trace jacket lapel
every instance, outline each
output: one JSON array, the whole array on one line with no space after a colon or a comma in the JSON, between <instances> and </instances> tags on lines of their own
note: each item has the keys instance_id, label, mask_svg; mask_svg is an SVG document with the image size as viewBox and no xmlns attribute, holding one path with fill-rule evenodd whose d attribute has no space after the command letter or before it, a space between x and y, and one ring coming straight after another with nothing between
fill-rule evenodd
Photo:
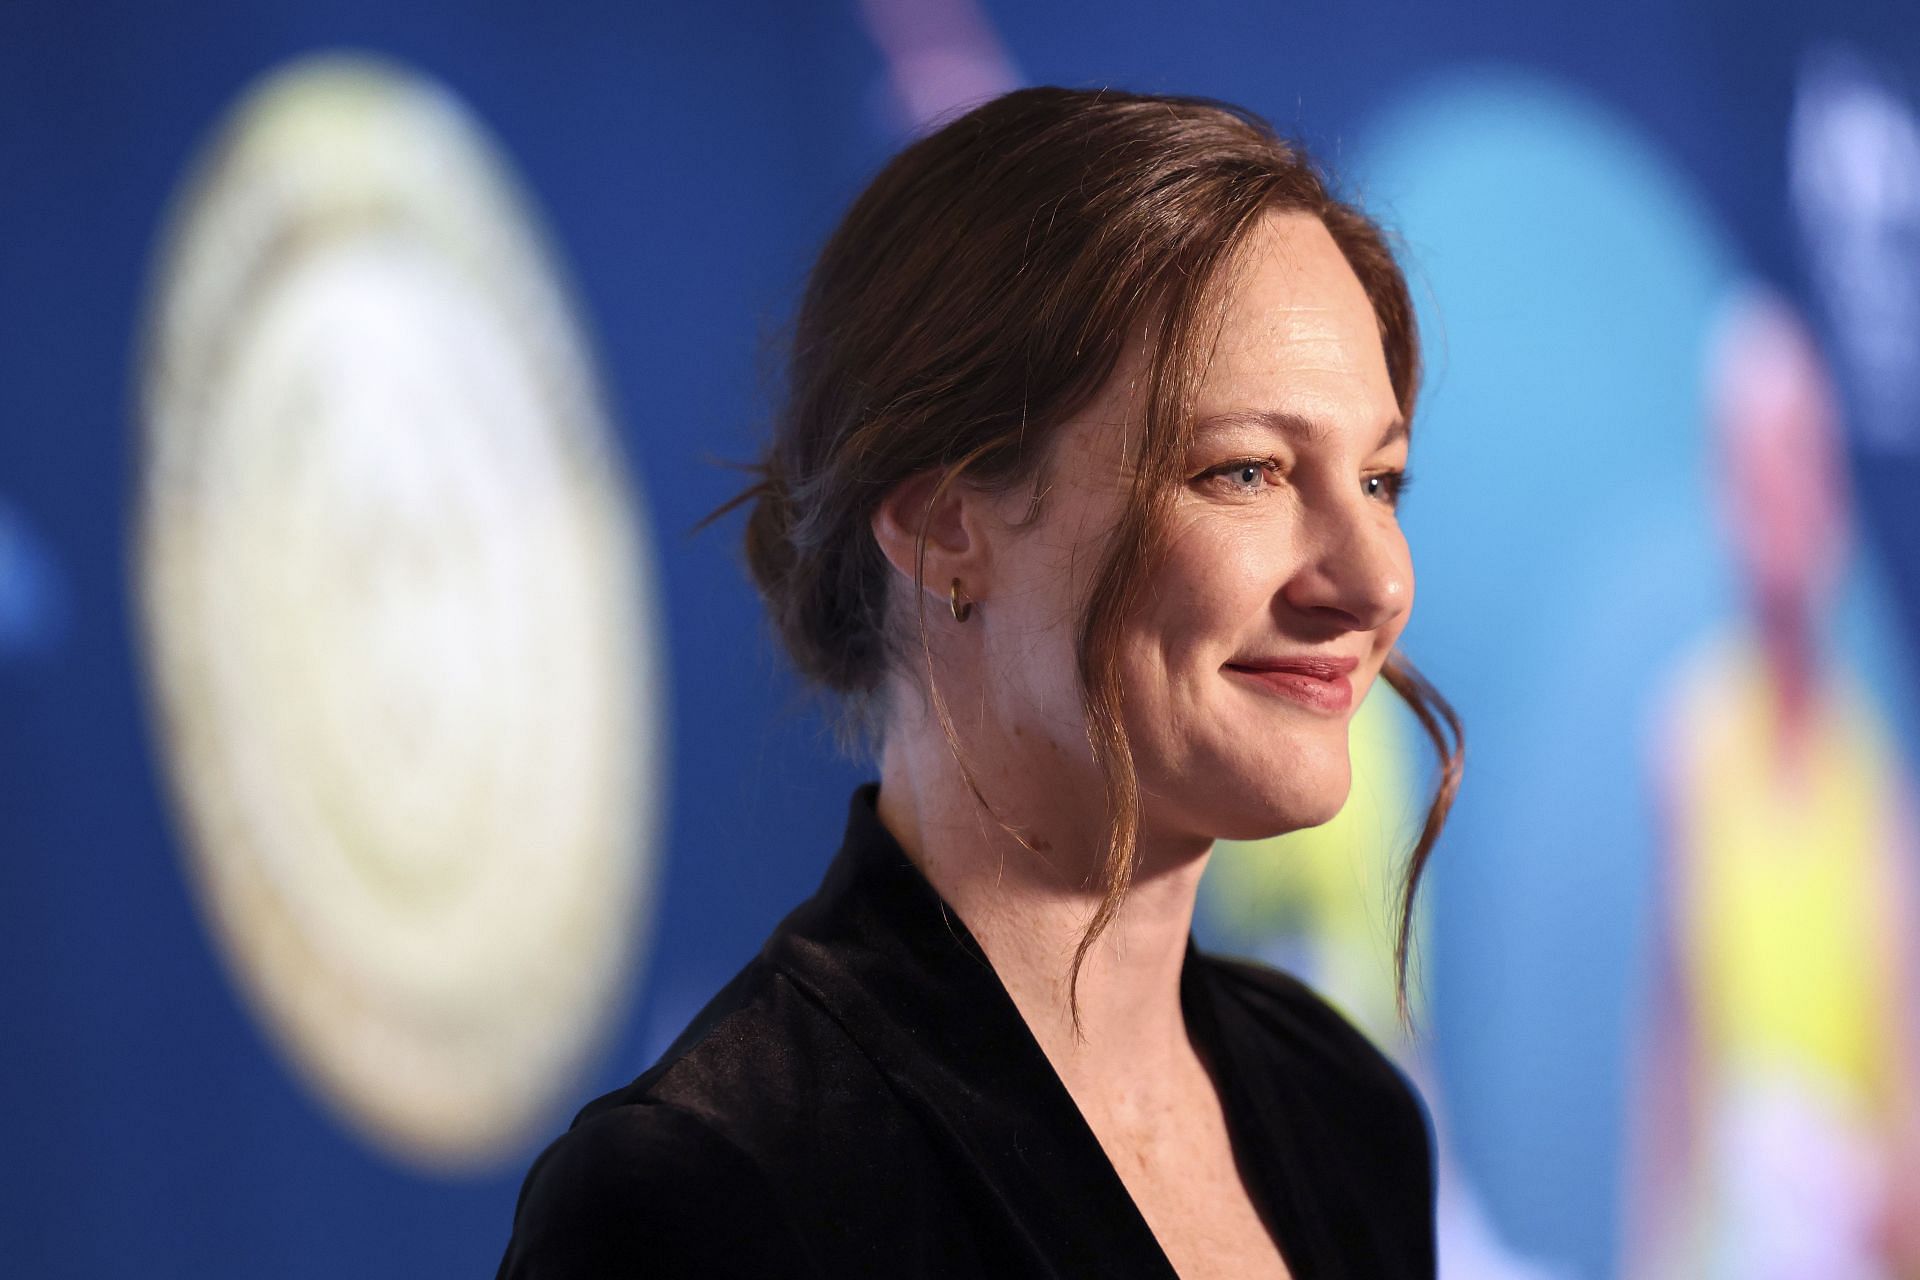
<instances>
[{"instance_id":1,"label":"jacket lapel","mask_svg":"<svg viewBox=\"0 0 1920 1280\"><path fill-rule=\"evenodd\" d=\"M1006 1224L1029 1241L1033 1255L1057 1262L1060 1274L1173 1278L1176 1274L1092 1131L963 921L948 907L876 816L877 784L868 783L852 797L845 840L817 893L785 919L761 953L820 1003L879 1069L940 1142L956 1154L979 1194L998 1207Z\"/></svg>"}]
</instances>

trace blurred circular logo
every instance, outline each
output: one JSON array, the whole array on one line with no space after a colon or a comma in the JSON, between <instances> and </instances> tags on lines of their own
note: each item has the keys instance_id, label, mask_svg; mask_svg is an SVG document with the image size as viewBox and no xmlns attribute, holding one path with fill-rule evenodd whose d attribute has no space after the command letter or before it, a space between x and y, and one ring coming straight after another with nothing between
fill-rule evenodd
<instances>
[{"instance_id":1,"label":"blurred circular logo","mask_svg":"<svg viewBox=\"0 0 1920 1280\"><path fill-rule=\"evenodd\" d=\"M545 1123L626 989L651 898L660 692L652 564L582 333L527 199L469 113L444 88L385 61L337 55L303 61L267 78L243 98L184 186L162 246L141 350L142 487L136 553L149 689L195 889L221 949L260 1019L315 1089L379 1147L425 1166L474 1166L512 1153Z\"/></svg>"}]
</instances>

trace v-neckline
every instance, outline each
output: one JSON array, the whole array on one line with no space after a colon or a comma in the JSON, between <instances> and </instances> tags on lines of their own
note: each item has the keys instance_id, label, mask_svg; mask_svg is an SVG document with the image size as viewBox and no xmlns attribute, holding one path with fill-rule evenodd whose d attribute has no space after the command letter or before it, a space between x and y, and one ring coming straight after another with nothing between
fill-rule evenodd
<instances>
[{"instance_id":1,"label":"v-neckline","mask_svg":"<svg viewBox=\"0 0 1920 1280\"><path fill-rule=\"evenodd\" d=\"M1177 1280L1177 1273L1113 1163L964 921L939 895L879 819L874 806L879 784L867 783L852 797L845 840L816 894L782 922L761 953L824 1008L941 1139L960 1149L1010 1207L1062 1225L1064 1239L1049 1241L1048 1254L1064 1274L1135 1275ZM1272 1161L1242 1157L1281 1136L1264 1133L1228 1036L1223 1035L1204 957L1189 933L1180 982L1182 1012L1219 1092L1230 1144L1245 1186L1294 1278L1311 1274L1296 1252L1297 1205Z\"/></svg>"},{"instance_id":2,"label":"v-neckline","mask_svg":"<svg viewBox=\"0 0 1920 1280\"><path fill-rule=\"evenodd\" d=\"M1313 1273L1299 1253L1307 1246L1301 1231L1307 1219L1298 1186L1285 1173L1288 1135L1271 1132L1261 1122L1263 1111L1254 1101L1244 1062L1236 1054L1233 1038L1222 1031L1215 987L1203 980L1206 961L1190 933L1181 983L1182 1004L1189 1029L1217 1090L1234 1162L1253 1207L1274 1242L1292 1280L1303 1280ZM1259 1147L1273 1152L1273 1158L1258 1159ZM1285 1087L1277 1079L1273 1087Z\"/></svg>"}]
</instances>

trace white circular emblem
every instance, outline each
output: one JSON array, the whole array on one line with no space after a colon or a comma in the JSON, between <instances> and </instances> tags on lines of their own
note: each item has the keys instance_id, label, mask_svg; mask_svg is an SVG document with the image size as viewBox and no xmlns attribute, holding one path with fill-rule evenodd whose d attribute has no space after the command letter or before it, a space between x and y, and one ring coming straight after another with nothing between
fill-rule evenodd
<instances>
[{"instance_id":1,"label":"white circular emblem","mask_svg":"<svg viewBox=\"0 0 1920 1280\"><path fill-rule=\"evenodd\" d=\"M527 201L469 114L443 89L386 61L332 56L292 65L246 94L184 189L163 245L142 349L142 488L137 557L150 693L195 887L219 945L258 1015L307 1080L377 1145L425 1166L472 1166L512 1153L548 1120L630 980L651 897L660 693L652 564L583 340Z\"/></svg>"}]
</instances>

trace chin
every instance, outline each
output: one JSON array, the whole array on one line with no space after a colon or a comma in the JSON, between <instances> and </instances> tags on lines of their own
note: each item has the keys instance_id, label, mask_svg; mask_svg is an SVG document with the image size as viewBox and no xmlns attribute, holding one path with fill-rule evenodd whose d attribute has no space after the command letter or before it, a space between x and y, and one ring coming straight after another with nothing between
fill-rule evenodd
<instances>
[{"instance_id":1,"label":"chin","mask_svg":"<svg viewBox=\"0 0 1920 1280\"><path fill-rule=\"evenodd\" d=\"M1251 842L1325 824L1336 816L1348 800L1352 774L1343 757L1336 768L1301 768L1297 764L1290 770L1245 783L1218 804L1208 804L1205 812L1210 834L1216 839Z\"/></svg>"}]
</instances>

